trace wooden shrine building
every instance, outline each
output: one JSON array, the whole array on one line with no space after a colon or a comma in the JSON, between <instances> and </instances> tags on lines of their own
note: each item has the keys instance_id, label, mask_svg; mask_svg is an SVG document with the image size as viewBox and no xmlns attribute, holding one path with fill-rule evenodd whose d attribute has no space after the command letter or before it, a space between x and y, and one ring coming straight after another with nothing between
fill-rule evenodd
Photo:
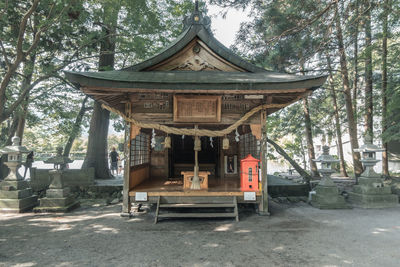
<instances>
[{"instance_id":1,"label":"wooden shrine building","mask_svg":"<svg viewBox=\"0 0 400 267\"><path fill-rule=\"evenodd\" d=\"M157 216L161 207L187 206L210 207L216 206L223 207L223 202L235 203L235 211L225 217L232 215L237 216L237 202L248 202L257 204L260 213L268 213L267 195L265 126L267 115L287 106L310 94L325 82L327 76L299 76L268 71L243 60L229 50L214 38L210 29L210 18L202 16L196 7L194 12L184 20L185 28L182 34L169 46L153 57L143 62L121 70L96 72L66 72L67 78L76 85L86 94L103 104L104 108L119 113L130 125L130 138L127 143L129 158L125 167L123 212L128 214L132 203L158 203ZM249 154L261 161L259 168L241 170L241 163ZM241 175L251 180L251 174L260 182L250 190L241 188Z\"/></svg>"}]
</instances>

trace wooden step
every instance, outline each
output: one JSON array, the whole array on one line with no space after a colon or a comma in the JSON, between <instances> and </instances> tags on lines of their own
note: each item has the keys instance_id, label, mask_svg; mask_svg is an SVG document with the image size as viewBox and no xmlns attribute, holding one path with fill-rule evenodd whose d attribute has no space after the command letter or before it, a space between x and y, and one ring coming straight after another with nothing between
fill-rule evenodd
<instances>
[{"instance_id":1,"label":"wooden step","mask_svg":"<svg viewBox=\"0 0 400 267\"><path fill-rule=\"evenodd\" d=\"M234 208L235 206L235 204L231 203L214 203L190 204L186 204L181 203L177 204L160 204L160 208Z\"/></svg>"},{"instance_id":2,"label":"wooden step","mask_svg":"<svg viewBox=\"0 0 400 267\"><path fill-rule=\"evenodd\" d=\"M210 218L229 217L235 217L238 215L237 214L233 212L234 213L168 213L158 214L158 217L161 218Z\"/></svg>"},{"instance_id":3,"label":"wooden step","mask_svg":"<svg viewBox=\"0 0 400 267\"><path fill-rule=\"evenodd\" d=\"M193 199L180 198L178 203L162 203L161 197L159 196L157 201L157 205L154 224L156 224L159 218L234 218L239 222L239 216L238 212L237 199L235 195L227 202L222 202L216 203L212 200L216 199L209 199L209 202L203 202L206 199L202 199L202 202L203 203L193 203L188 202ZM166 209L178 209L181 208L188 208L183 213L175 212L171 212L161 213L161 210ZM209 208L210 210L219 208L219 210L215 210L215 212L200 212L195 210L203 208ZM227 211L223 212L222 208L233 208L233 212ZM188 209L192 207L192 210Z\"/></svg>"}]
</instances>

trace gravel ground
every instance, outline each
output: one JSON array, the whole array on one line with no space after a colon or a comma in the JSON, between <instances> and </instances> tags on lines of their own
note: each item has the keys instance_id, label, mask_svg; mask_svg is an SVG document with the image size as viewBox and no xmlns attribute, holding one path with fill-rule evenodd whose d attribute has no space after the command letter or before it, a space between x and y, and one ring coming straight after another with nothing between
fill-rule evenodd
<instances>
[{"instance_id":1,"label":"gravel ground","mask_svg":"<svg viewBox=\"0 0 400 267\"><path fill-rule=\"evenodd\" d=\"M302 202L293 204L271 203L272 215L268 217L258 216L250 209L241 209L239 223L229 220L165 220L153 225L154 214L153 210L139 214L133 218L120 218L121 205L107 206L85 201L80 209L68 214L38 214L28 213L16 215L0 215L0 266L383 266L400 266L400 208L377 210L318 210Z\"/></svg>"}]
</instances>

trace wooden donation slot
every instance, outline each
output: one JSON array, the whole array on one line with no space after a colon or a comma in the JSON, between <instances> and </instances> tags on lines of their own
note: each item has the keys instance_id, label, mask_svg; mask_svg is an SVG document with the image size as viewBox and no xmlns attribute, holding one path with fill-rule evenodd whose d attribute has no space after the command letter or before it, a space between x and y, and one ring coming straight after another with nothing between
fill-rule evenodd
<instances>
[{"instance_id":1,"label":"wooden donation slot","mask_svg":"<svg viewBox=\"0 0 400 267\"><path fill-rule=\"evenodd\" d=\"M221 122L221 96L214 96L192 95L174 95L174 122Z\"/></svg>"},{"instance_id":2,"label":"wooden donation slot","mask_svg":"<svg viewBox=\"0 0 400 267\"><path fill-rule=\"evenodd\" d=\"M191 188L192 180L194 175L194 171L182 171L181 173L184 177L184 189L189 189ZM208 177L210 174L210 172L206 171L199 171L200 187L200 189L208 189Z\"/></svg>"}]
</instances>

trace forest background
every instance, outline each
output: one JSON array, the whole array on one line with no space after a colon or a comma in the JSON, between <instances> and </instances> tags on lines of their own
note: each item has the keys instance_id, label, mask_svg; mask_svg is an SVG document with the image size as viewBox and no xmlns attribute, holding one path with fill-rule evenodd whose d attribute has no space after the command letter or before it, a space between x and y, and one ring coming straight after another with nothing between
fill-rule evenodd
<instances>
[{"instance_id":1,"label":"forest background","mask_svg":"<svg viewBox=\"0 0 400 267\"><path fill-rule=\"evenodd\" d=\"M337 143L341 175L354 174L358 176L362 171L359 154L354 152L365 134L373 136L374 142L383 145L386 150L383 154L383 174L389 176L387 148L400 140L400 0L335 0L331 1L229 0L200 1L200 8L207 14L207 3L223 7L223 13L233 9L250 12L249 20L242 23L234 44L229 48L251 62L267 69L301 75L326 73L329 77L323 88L316 91L309 97L274 114L268 118L269 139L272 145L271 152L283 148L286 158L303 159L304 166L312 176L318 176L317 168L311 159L315 157L314 139L319 138L328 144ZM15 134L20 137L23 145L37 152L49 152L62 145L65 156L73 152L86 152L83 167L95 167L97 178L110 178L106 156L110 146L114 146L124 141L114 135L108 136L110 120L116 132L124 132L124 122L101 108L99 104L86 97L65 79L63 70L86 71L96 71L118 69L143 61L173 40L182 30L182 21L194 8L194 1L164 0L160 1L98 0L81 1L77 0L0 0L0 147L11 144L11 139ZM344 162L342 137L348 135L351 146L352 161ZM277 154L270 153L270 158Z\"/></svg>"}]
</instances>

